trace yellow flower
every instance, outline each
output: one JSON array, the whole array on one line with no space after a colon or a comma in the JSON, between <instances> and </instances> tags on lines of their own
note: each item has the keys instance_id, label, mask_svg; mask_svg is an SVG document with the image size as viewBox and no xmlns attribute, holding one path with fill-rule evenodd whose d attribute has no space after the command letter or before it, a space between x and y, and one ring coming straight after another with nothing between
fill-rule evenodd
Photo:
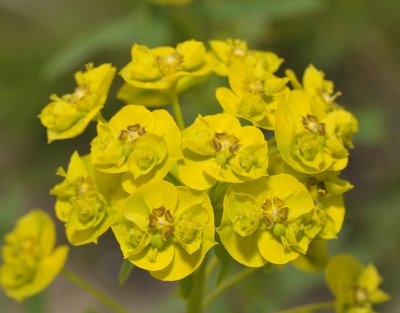
<instances>
[{"instance_id":1,"label":"yellow flower","mask_svg":"<svg viewBox=\"0 0 400 313\"><path fill-rule=\"evenodd\" d=\"M267 144L262 133L258 128L251 126L241 127L240 123L234 116L227 114L218 114L203 117L199 116L192 125L182 132L182 143L184 150L184 159L178 162L178 174L183 183L192 189L203 190L210 188L218 181L225 182L238 183L250 180L267 175L268 157L268 149Z\"/></svg>"},{"instance_id":2,"label":"yellow flower","mask_svg":"<svg viewBox=\"0 0 400 313\"><path fill-rule=\"evenodd\" d=\"M287 82L287 78L279 78L266 71L260 62L252 68L244 63L239 63L229 67L229 79L230 89L223 87L218 88L216 92L216 96L220 104L223 108L225 112L232 114L249 121L254 125L266 129L273 130L275 123L275 112L278 104L286 98L288 94L288 90L285 86Z\"/></svg>"},{"instance_id":3,"label":"yellow flower","mask_svg":"<svg viewBox=\"0 0 400 313\"><path fill-rule=\"evenodd\" d=\"M62 246L55 248L56 237L55 226L49 215L42 210L36 209L28 213L19 219L15 228L5 236L2 251L3 263L0 268L0 284L6 294L18 301L21 301L40 292L50 284L62 269L66 260L68 252L68 246Z\"/></svg>"},{"instance_id":4,"label":"yellow flower","mask_svg":"<svg viewBox=\"0 0 400 313\"><path fill-rule=\"evenodd\" d=\"M190 40L178 44L175 48L167 46L151 49L143 45L134 44L132 48L131 53L132 61L121 70L120 74L128 84L138 88L151 89L165 89L170 88L176 85L180 79L194 77L204 76L210 73L212 66L211 60L207 53L203 43L194 40Z\"/></svg>"},{"instance_id":5,"label":"yellow flower","mask_svg":"<svg viewBox=\"0 0 400 313\"><path fill-rule=\"evenodd\" d=\"M388 301L391 297L378 288L382 281L382 279L378 273L374 265L370 264L364 266L357 260L352 255L342 254L332 258L328 264L326 269L325 276L328 286L336 298L336 313L374 313L372 305Z\"/></svg>"},{"instance_id":6,"label":"yellow flower","mask_svg":"<svg viewBox=\"0 0 400 313\"><path fill-rule=\"evenodd\" d=\"M306 173L318 173L327 170L339 171L346 167L348 160L348 152L344 146L337 127L338 124L335 115L325 113L324 109L312 100L308 94L302 91L292 91L287 101L281 103L278 107L276 113L275 134L278 147L282 158L292 167L298 171Z\"/></svg>"},{"instance_id":7,"label":"yellow flower","mask_svg":"<svg viewBox=\"0 0 400 313\"><path fill-rule=\"evenodd\" d=\"M121 247L124 257L137 266L146 270L150 271L151 275L158 279L168 281L180 280L195 271L202 261L205 255L214 244L214 221L213 210L207 194L184 187L177 187L166 181L148 183L140 188L125 201L125 221L113 226L114 233Z\"/></svg>"},{"instance_id":8,"label":"yellow flower","mask_svg":"<svg viewBox=\"0 0 400 313\"><path fill-rule=\"evenodd\" d=\"M353 187L348 181L338 178L339 172L327 171L316 174L309 174L298 172L293 169L289 166L279 157L270 158L270 174L286 173L291 175L298 179L307 189L312 197L315 205L315 209L320 219L322 229L317 236L318 238L327 239L337 238L337 235L340 231L343 223L345 212L345 208L343 196L344 193L352 189Z\"/></svg>"},{"instance_id":9,"label":"yellow flower","mask_svg":"<svg viewBox=\"0 0 400 313\"><path fill-rule=\"evenodd\" d=\"M271 74L277 71L283 60L275 54L271 52L252 50L248 50L247 42L237 39L233 40L229 39L225 41L211 40L209 43L211 47L216 64L213 71L220 76L227 76L231 65L240 63L250 67L256 63L261 63L263 68Z\"/></svg>"},{"instance_id":10,"label":"yellow flower","mask_svg":"<svg viewBox=\"0 0 400 313\"><path fill-rule=\"evenodd\" d=\"M39 116L41 122L47 129L47 135L49 143L55 140L67 139L75 137L81 134L86 128L89 123L98 115L106 100L109 89L114 77L116 69L109 64L104 64L94 68L92 64L88 64L85 72L78 71L75 75L77 86L74 92L60 97L53 95L49 98L53 101L43 109Z\"/></svg>"},{"instance_id":11,"label":"yellow flower","mask_svg":"<svg viewBox=\"0 0 400 313\"><path fill-rule=\"evenodd\" d=\"M61 221L65 223L67 237L70 243L74 245L81 245L93 242L97 243L98 238L110 228L113 218L113 209L100 190L96 177L95 171L90 162L90 156L80 157L77 152L73 153L66 173L63 169L59 169L58 174L64 177L64 181L55 186L49 193L58 197L55 206L56 215Z\"/></svg>"},{"instance_id":12,"label":"yellow flower","mask_svg":"<svg viewBox=\"0 0 400 313\"><path fill-rule=\"evenodd\" d=\"M327 111L331 110L335 105L335 99L342 94L339 92L334 93L334 86L333 82L329 80L325 80L325 76L324 72L317 69L311 64L310 64L305 71L303 77L303 85L299 82L294 72L290 70L286 70L286 75L290 80L295 89L302 89L311 97L321 106Z\"/></svg>"},{"instance_id":13,"label":"yellow flower","mask_svg":"<svg viewBox=\"0 0 400 313\"><path fill-rule=\"evenodd\" d=\"M233 185L228 189L224 199L224 208L221 226L218 231L222 243L233 258L240 263L250 267L259 267L269 262L276 264L285 264L295 259L301 254L306 254L310 242L320 230L317 218L313 211L314 204L311 197L303 185L290 175L284 174L279 174L239 184Z\"/></svg>"},{"instance_id":14,"label":"yellow flower","mask_svg":"<svg viewBox=\"0 0 400 313\"><path fill-rule=\"evenodd\" d=\"M107 123L99 122L97 129L98 135L92 142L91 156L93 164L97 170L107 173L125 173L123 176L123 187L127 192L132 193L140 186L149 182L157 180L162 180L177 160L182 158L181 143L181 135L179 129L170 114L164 110L156 110L151 112L142 106L136 105L127 105L114 115L114 117Z\"/></svg>"}]
</instances>

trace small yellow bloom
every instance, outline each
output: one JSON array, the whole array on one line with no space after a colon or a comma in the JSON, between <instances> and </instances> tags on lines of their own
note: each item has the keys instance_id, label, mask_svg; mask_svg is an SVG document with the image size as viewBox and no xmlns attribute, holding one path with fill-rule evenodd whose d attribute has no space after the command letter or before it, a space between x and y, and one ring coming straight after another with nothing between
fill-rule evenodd
<instances>
[{"instance_id":1,"label":"small yellow bloom","mask_svg":"<svg viewBox=\"0 0 400 313\"><path fill-rule=\"evenodd\" d=\"M345 168L348 161L348 152L343 143L342 138L338 132L338 124L335 115L325 113L324 108L319 106L305 91L291 91L287 101L282 102L278 107L276 113L275 132L277 144L282 158L292 167L298 171L306 173L318 173L327 170L339 171Z\"/></svg>"},{"instance_id":2,"label":"small yellow bloom","mask_svg":"<svg viewBox=\"0 0 400 313\"><path fill-rule=\"evenodd\" d=\"M64 177L64 181L55 186L49 193L58 197L55 206L56 216L63 222L65 222L67 238L72 245L81 245L93 242L97 243L98 238L110 228L113 219L112 208L109 202L101 192L94 169L90 162L90 156L80 157L77 152L74 152L69 163L67 172L61 169L57 173Z\"/></svg>"},{"instance_id":3,"label":"small yellow bloom","mask_svg":"<svg viewBox=\"0 0 400 313\"><path fill-rule=\"evenodd\" d=\"M243 63L239 63L229 67L229 79L230 89L223 87L218 88L216 92L216 97L223 108L225 112L232 114L249 121L254 125L266 129L273 130L275 123L275 113L277 106L280 102L285 100L288 94L288 89L285 87L288 80L285 78L279 78L266 71L260 62L255 67L251 67Z\"/></svg>"},{"instance_id":4,"label":"small yellow bloom","mask_svg":"<svg viewBox=\"0 0 400 313\"><path fill-rule=\"evenodd\" d=\"M92 64L88 64L85 72L78 71L75 75L77 86L75 90L72 94L68 94L61 97L54 95L49 98L53 101L45 107L39 116L41 122L47 129L47 135L49 143L55 140L67 139L75 137L81 134L86 128L89 123L98 115L106 100L109 89L114 77L116 69L109 64L104 64L94 68Z\"/></svg>"},{"instance_id":5,"label":"small yellow bloom","mask_svg":"<svg viewBox=\"0 0 400 313\"><path fill-rule=\"evenodd\" d=\"M312 197L315 205L315 209L319 217L322 229L317 236L318 238L327 239L337 238L337 235L340 231L344 220L345 208L343 194L354 187L347 181L339 178L339 172L327 171L316 174L307 174L296 171L285 163L280 157L275 157L270 159L270 174L286 173L291 175L298 179L307 189Z\"/></svg>"},{"instance_id":6,"label":"small yellow bloom","mask_svg":"<svg viewBox=\"0 0 400 313\"><path fill-rule=\"evenodd\" d=\"M105 173L124 173L123 178L123 187L127 192L132 193L140 186L151 181L162 180L177 160L182 158L181 143L181 135L179 129L170 114L164 110L156 110L151 112L142 106L136 105L127 105L114 115L114 117L107 123L99 122L97 129L98 135L92 142L91 156L93 164L97 170Z\"/></svg>"},{"instance_id":7,"label":"small yellow bloom","mask_svg":"<svg viewBox=\"0 0 400 313\"><path fill-rule=\"evenodd\" d=\"M238 183L250 180L267 175L268 157L268 149L267 144L262 133L258 128L251 126L242 127L239 121L231 115L227 114L217 114L203 117L199 116L192 125L182 132L182 143L184 150L184 159L178 162L178 174L183 183L191 188L199 190L204 190L210 188L218 181L225 182Z\"/></svg>"},{"instance_id":8,"label":"small yellow bloom","mask_svg":"<svg viewBox=\"0 0 400 313\"><path fill-rule=\"evenodd\" d=\"M212 50L216 65L214 68L215 73L220 76L228 76L229 67L234 64L241 64L250 67L259 62L265 70L272 74L272 73L276 72L283 61L283 59L278 57L277 55L271 52L252 50L248 50L247 42L237 39L233 40L229 39L225 41L213 40L209 42Z\"/></svg>"},{"instance_id":9,"label":"small yellow bloom","mask_svg":"<svg viewBox=\"0 0 400 313\"><path fill-rule=\"evenodd\" d=\"M279 174L239 184L233 185L228 189L224 199L224 208L221 226L218 231L222 243L233 258L240 263L250 267L259 267L269 262L276 264L285 264L295 259L301 254L306 254L310 242L320 230L318 218L313 212L314 204L311 197L303 185L290 175L284 174Z\"/></svg>"},{"instance_id":10,"label":"small yellow bloom","mask_svg":"<svg viewBox=\"0 0 400 313\"><path fill-rule=\"evenodd\" d=\"M132 61L121 70L120 74L127 83L135 87L143 89L165 89L170 88L176 85L180 79L194 77L199 77L208 75L212 68L212 63L203 43L194 40L190 40L178 44L175 48L167 46L151 49L143 45L134 44L131 51Z\"/></svg>"},{"instance_id":11,"label":"small yellow bloom","mask_svg":"<svg viewBox=\"0 0 400 313\"><path fill-rule=\"evenodd\" d=\"M185 187L177 187L166 181L148 183L140 188L125 201L125 221L115 225L112 228L122 250L124 257L137 266L146 270L150 271L151 275L158 279L168 281L179 280L191 274L201 263L209 249L215 245L214 238L214 216L210 201L206 193L195 191Z\"/></svg>"},{"instance_id":12,"label":"small yellow bloom","mask_svg":"<svg viewBox=\"0 0 400 313\"><path fill-rule=\"evenodd\" d=\"M62 246L55 248L56 237L55 226L50 216L42 210L37 209L29 212L18 220L16 227L9 233L5 236L2 251L3 263L0 268L0 284L6 294L18 301L21 301L40 292L50 284L62 269L66 260L68 252L68 246Z\"/></svg>"},{"instance_id":13,"label":"small yellow bloom","mask_svg":"<svg viewBox=\"0 0 400 313\"><path fill-rule=\"evenodd\" d=\"M337 255L331 259L326 268L325 276L328 286L336 298L336 313L374 313L373 304L376 304L388 301L390 296L378 288L382 280L374 265L370 264L364 266L351 255L344 254Z\"/></svg>"}]
</instances>

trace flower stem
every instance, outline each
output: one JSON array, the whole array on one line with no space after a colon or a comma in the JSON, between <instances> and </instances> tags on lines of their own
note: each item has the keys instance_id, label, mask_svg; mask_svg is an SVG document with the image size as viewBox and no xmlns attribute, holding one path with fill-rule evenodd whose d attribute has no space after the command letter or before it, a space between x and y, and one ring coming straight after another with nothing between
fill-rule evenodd
<instances>
[{"instance_id":1,"label":"flower stem","mask_svg":"<svg viewBox=\"0 0 400 313\"><path fill-rule=\"evenodd\" d=\"M300 306L276 312L274 313L294 313L307 312L309 313L318 311L324 309L331 308L335 307L335 301L326 301L328 302L324 302L309 304Z\"/></svg>"},{"instance_id":2,"label":"flower stem","mask_svg":"<svg viewBox=\"0 0 400 313\"><path fill-rule=\"evenodd\" d=\"M193 289L188 299L186 309L186 313L202 313L204 309L203 298L204 294L205 282L205 277L207 265L207 258L205 258L203 262L195 273L193 284Z\"/></svg>"},{"instance_id":3,"label":"flower stem","mask_svg":"<svg viewBox=\"0 0 400 313\"><path fill-rule=\"evenodd\" d=\"M208 307L214 300L227 290L235 285L242 280L246 278L256 271L259 268L245 268L221 283L221 284L209 293L204 302L204 308Z\"/></svg>"},{"instance_id":4,"label":"flower stem","mask_svg":"<svg viewBox=\"0 0 400 313\"><path fill-rule=\"evenodd\" d=\"M86 281L79 276L65 269L61 272L61 274L72 282L74 283L84 290L91 294L97 298L114 311L118 313L128 313L128 310L124 308L108 296L99 290L94 286L90 283Z\"/></svg>"},{"instance_id":5,"label":"flower stem","mask_svg":"<svg viewBox=\"0 0 400 313\"><path fill-rule=\"evenodd\" d=\"M179 100L176 88L176 86L175 86L171 88L171 104L176 120L178 126L182 131L185 127L184 121L183 117Z\"/></svg>"}]
</instances>

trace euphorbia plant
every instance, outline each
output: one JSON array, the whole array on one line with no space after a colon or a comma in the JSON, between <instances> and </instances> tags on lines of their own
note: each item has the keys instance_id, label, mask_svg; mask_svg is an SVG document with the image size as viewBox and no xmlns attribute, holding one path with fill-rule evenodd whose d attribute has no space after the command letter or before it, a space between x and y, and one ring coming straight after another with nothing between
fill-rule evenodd
<instances>
[{"instance_id":1,"label":"euphorbia plant","mask_svg":"<svg viewBox=\"0 0 400 313\"><path fill-rule=\"evenodd\" d=\"M156 279L167 281L180 281L187 304L187 312L200 313L219 295L237 282L266 266L281 266L292 262L300 269L323 269L324 265L312 263L325 249L325 241L338 237L346 211L342 195L353 187L350 183L338 177L347 164L349 149L353 147L352 134L357 131L357 119L337 102L338 92L334 91L333 83L325 79L323 72L310 65L305 71L301 83L290 69L282 77L277 72L283 60L273 53L248 49L246 42L239 40L211 41L209 51L201 41L189 40L172 47L149 48L138 44L132 45L132 60L118 72L124 81L116 97L127 103L109 120L100 114L117 70L108 63L99 66L87 65L85 71L76 73L77 88L68 95L51 97L52 102L45 107L39 116L47 131L48 141L63 140L80 135L91 121L97 123L97 134L91 143L90 153L84 156L74 151L66 169L61 168L56 172L64 179L49 192L56 197L55 212L58 219L65 224L66 236L72 246L96 243L105 232L112 231L121 250L121 281L125 281L134 266L148 271ZM53 252L55 233L51 219L44 212L36 210L21 218L15 230L6 237L2 253L4 261L0 271L0 284L8 295L19 300L37 293L47 286L61 270L68 250L63 246ZM313 304L300 309L311 311L334 306L337 312L372 312L372 304L388 300L388 296L377 288L381 279L372 264L364 268L353 257L344 255L332 258L326 269L328 283L337 301ZM205 81L214 74L228 79L228 87L218 87L214 93L224 112L213 115L201 115L202 108L198 107L199 116L186 128L179 99L180 94ZM219 282L214 290L205 290L206 282L218 260L223 269L228 261L220 256L221 251L243 266L243 270ZM92 286L67 270L62 270L65 276L97 296L117 312L129 312ZM164 106L171 106L174 117L166 110Z\"/></svg>"}]
</instances>

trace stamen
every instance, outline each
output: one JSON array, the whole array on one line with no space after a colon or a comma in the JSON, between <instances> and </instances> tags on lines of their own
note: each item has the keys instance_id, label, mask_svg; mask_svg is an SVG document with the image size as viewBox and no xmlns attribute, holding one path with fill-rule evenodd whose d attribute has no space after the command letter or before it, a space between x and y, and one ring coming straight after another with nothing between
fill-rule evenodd
<instances>
[{"instance_id":1,"label":"stamen","mask_svg":"<svg viewBox=\"0 0 400 313\"><path fill-rule=\"evenodd\" d=\"M133 124L135 125L131 125L127 126L127 130L131 132L135 132L139 130L140 128L140 124Z\"/></svg>"},{"instance_id":2,"label":"stamen","mask_svg":"<svg viewBox=\"0 0 400 313\"><path fill-rule=\"evenodd\" d=\"M212 141L213 146L217 153L218 152L222 149L222 147L219 141L214 138Z\"/></svg>"},{"instance_id":3,"label":"stamen","mask_svg":"<svg viewBox=\"0 0 400 313\"><path fill-rule=\"evenodd\" d=\"M158 217L162 217L164 214L166 210L167 209L163 206L161 206L161 207L153 209L152 212L154 215L154 216Z\"/></svg>"},{"instance_id":4,"label":"stamen","mask_svg":"<svg viewBox=\"0 0 400 313\"><path fill-rule=\"evenodd\" d=\"M232 153L236 152L239 148L240 146L239 144L235 144L229 147L229 151Z\"/></svg>"},{"instance_id":5,"label":"stamen","mask_svg":"<svg viewBox=\"0 0 400 313\"><path fill-rule=\"evenodd\" d=\"M167 210L165 214L165 218L169 223L173 223L175 219L174 218L169 210Z\"/></svg>"},{"instance_id":6,"label":"stamen","mask_svg":"<svg viewBox=\"0 0 400 313\"><path fill-rule=\"evenodd\" d=\"M149 217L149 222L148 227L151 228L155 228L157 225L158 220L157 219L155 216L150 214Z\"/></svg>"},{"instance_id":7,"label":"stamen","mask_svg":"<svg viewBox=\"0 0 400 313\"><path fill-rule=\"evenodd\" d=\"M120 139L118 140L126 140L128 138L129 134L127 130L121 130L120 134L118 138Z\"/></svg>"},{"instance_id":8,"label":"stamen","mask_svg":"<svg viewBox=\"0 0 400 313\"><path fill-rule=\"evenodd\" d=\"M278 208L280 208L284 205L284 201L281 199L277 197L274 197L273 200L274 205Z\"/></svg>"}]
</instances>

